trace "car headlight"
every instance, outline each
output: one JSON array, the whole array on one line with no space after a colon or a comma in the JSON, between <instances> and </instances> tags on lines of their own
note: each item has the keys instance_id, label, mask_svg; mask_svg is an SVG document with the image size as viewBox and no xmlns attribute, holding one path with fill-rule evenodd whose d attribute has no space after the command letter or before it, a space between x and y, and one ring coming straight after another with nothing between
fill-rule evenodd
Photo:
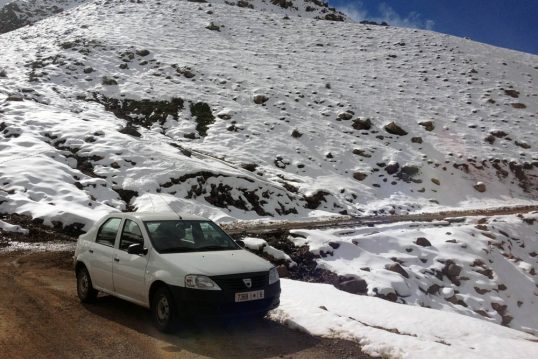
<instances>
[{"instance_id":1,"label":"car headlight","mask_svg":"<svg viewBox=\"0 0 538 359\"><path fill-rule=\"evenodd\" d=\"M205 290L221 290L221 288L210 278L206 276L200 275L191 275L185 275L185 285L187 288L191 288Z\"/></svg>"},{"instance_id":2,"label":"car headlight","mask_svg":"<svg viewBox=\"0 0 538 359\"><path fill-rule=\"evenodd\" d=\"M270 285L276 283L279 279L279 277L278 272L276 267L273 267L269 272L269 283Z\"/></svg>"}]
</instances>

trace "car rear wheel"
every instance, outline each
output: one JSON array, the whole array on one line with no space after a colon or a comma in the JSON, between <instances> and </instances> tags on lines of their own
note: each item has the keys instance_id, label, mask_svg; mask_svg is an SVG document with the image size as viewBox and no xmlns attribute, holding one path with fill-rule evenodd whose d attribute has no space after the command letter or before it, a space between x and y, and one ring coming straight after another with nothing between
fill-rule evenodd
<instances>
[{"instance_id":1,"label":"car rear wheel","mask_svg":"<svg viewBox=\"0 0 538 359\"><path fill-rule=\"evenodd\" d=\"M152 304L151 308L153 316L154 321L157 328L161 331L167 333L174 331L174 327L176 323L177 313L176 305L170 292L166 287L161 287L156 290L152 298Z\"/></svg>"},{"instance_id":2,"label":"car rear wheel","mask_svg":"<svg viewBox=\"0 0 538 359\"><path fill-rule=\"evenodd\" d=\"M94 302L97 297L97 291L93 287L90 276L86 268L82 266L77 272L77 293L79 298L82 303L89 303Z\"/></svg>"}]
</instances>

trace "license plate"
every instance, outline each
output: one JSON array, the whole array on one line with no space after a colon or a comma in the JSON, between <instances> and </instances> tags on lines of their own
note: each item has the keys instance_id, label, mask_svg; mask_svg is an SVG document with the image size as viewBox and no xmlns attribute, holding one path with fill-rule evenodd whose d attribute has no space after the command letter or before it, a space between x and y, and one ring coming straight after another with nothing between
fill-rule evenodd
<instances>
[{"instance_id":1,"label":"license plate","mask_svg":"<svg viewBox=\"0 0 538 359\"><path fill-rule=\"evenodd\" d=\"M259 291L244 292L235 294L235 302L241 302L257 300L264 299L264 290L257 290Z\"/></svg>"}]
</instances>

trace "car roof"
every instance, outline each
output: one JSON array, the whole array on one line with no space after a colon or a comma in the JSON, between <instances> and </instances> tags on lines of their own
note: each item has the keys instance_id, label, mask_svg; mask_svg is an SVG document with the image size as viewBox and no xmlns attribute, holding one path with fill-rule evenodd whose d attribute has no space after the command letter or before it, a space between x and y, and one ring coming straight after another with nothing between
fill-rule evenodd
<instances>
[{"instance_id":1,"label":"car roof","mask_svg":"<svg viewBox=\"0 0 538 359\"><path fill-rule=\"evenodd\" d=\"M137 218L143 221L151 221L174 220L208 220L207 218L185 213L176 213L171 211L169 212L126 212L119 214L114 214L111 216L118 216L118 215L127 217L129 216Z\"/></svg>"}]
</instances>

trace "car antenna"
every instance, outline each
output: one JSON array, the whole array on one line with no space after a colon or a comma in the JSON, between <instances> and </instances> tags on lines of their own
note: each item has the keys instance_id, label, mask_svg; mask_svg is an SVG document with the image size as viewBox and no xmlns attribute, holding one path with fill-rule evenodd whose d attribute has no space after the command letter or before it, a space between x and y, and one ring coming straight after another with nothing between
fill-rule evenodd
<instances>
[{"instance_id":1,"label":"car antenna","mask_svg":"<svg viewBox=\"0 0 538 359\"><path fill-rule=\"evenodd\" d=\"M168 207L172 209L179 218L180 220L184 220L183 219L179 212L174 209L172 205L165 200L160 193L158 193L159 197Z\"/></svg>"}]
</instances>

